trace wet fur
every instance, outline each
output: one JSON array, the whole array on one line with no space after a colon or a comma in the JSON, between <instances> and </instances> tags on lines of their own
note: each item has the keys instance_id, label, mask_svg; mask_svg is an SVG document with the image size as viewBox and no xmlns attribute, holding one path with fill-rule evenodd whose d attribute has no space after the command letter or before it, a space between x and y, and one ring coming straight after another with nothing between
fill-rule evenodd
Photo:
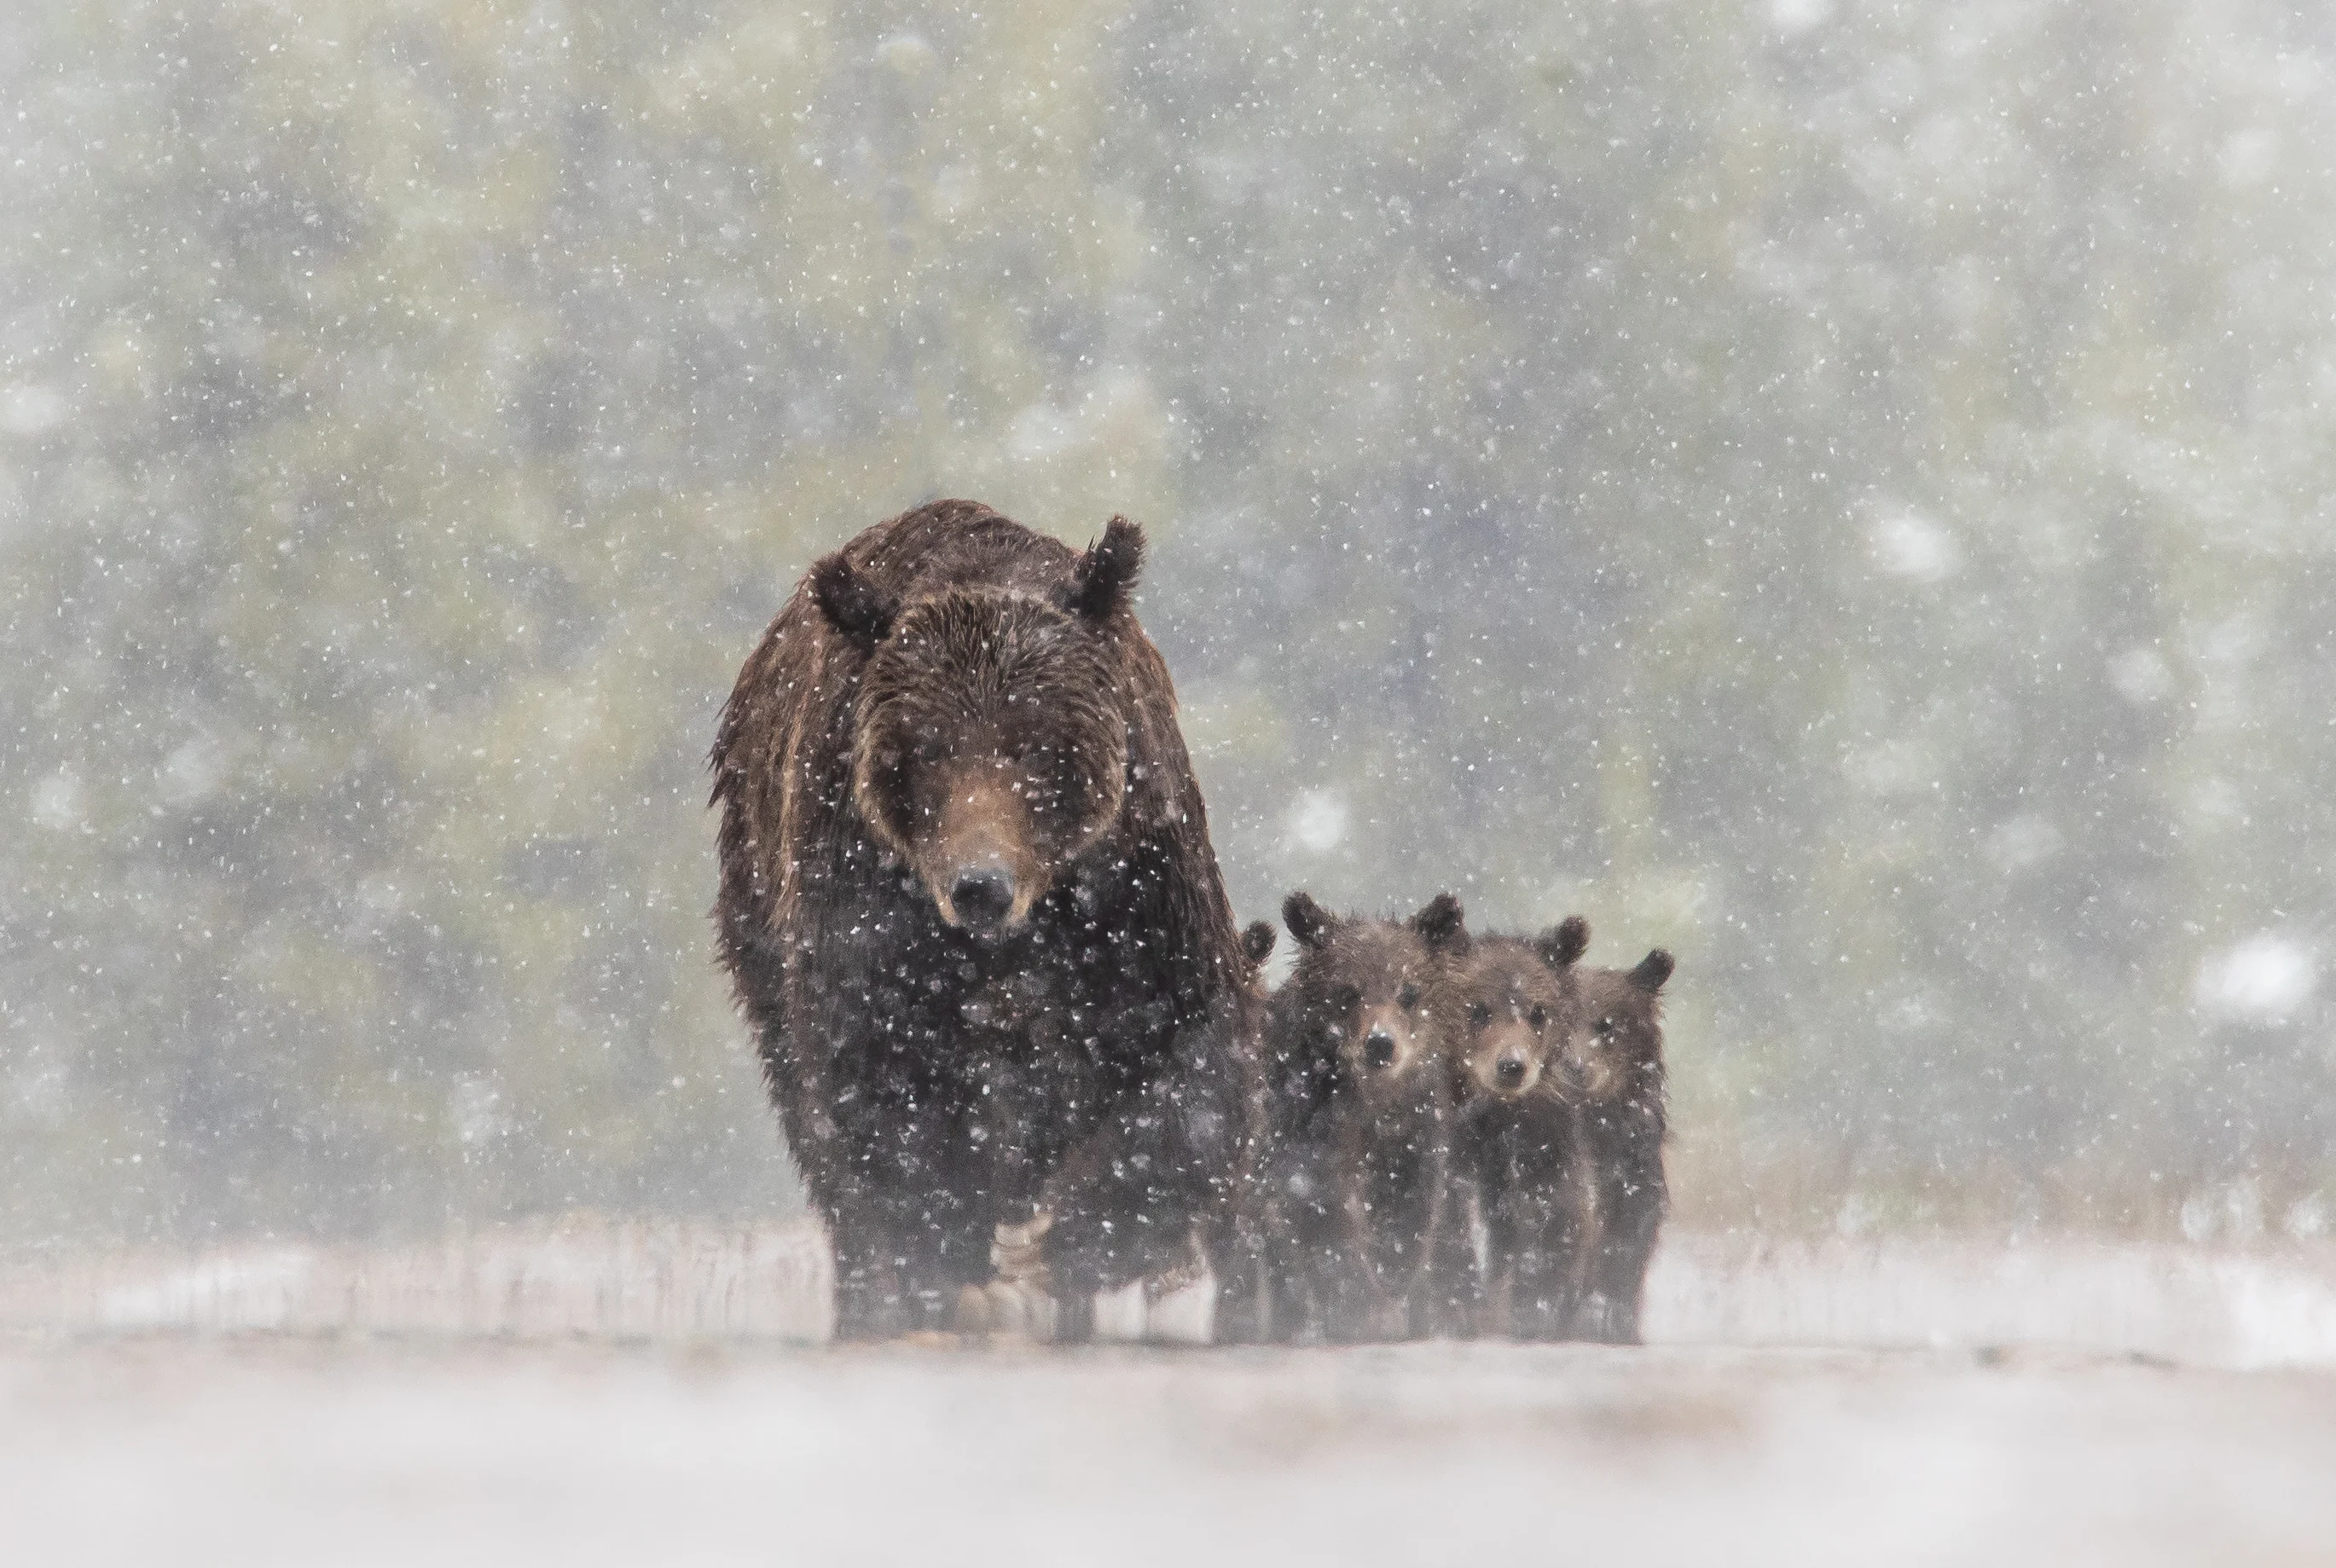
<instances>
[{"instance_id":1,"label":"wet fur","mask_svg":"<svg viewBox=\"0 0 2336 1568\"><path fill-rule=\"evenodd\" d=\"M1452 1099L1426 1010L1437 973L1463 934L1456 901L1440 897L1407 924L1330 915L1302 893L1285 904L1285 920L1300 944L1297 965L1270 1005L1265 1029L1267 1150L1259 1192L1271 1337L1282 1341L1349 1342L1454 1331L1459 1325L1437 1292L1449 1270L1438 1260L1466 1239L1451 1211L1447 1144ZM1374 1075L1359 1065L1354 1047L1364 1019L1404 1017L1400 1001L1406 984L1416 991L1406 1048L1388 1071Z\"/></svg>"},{"instance_id":2,"label":"wet fur","mask_svg":"<svg viewBox=\"0 0 2336 1568\"><path fill-rule=\"evenodd\" d=\"M1474 1302L1480 1332L1535 1340L1565 1338L1572 1330L1587 1267L1592 1217L1590 1157L1576 1082L1564 1050L1580 1011L1572 963L1588 934L1584 924L1576 932L1562 926L1533 943L1504 937L1477 938L1468 960L1448 971L1436 996L1436 1013L1458 1098L1453 1140L1452 1169L1484 1231L1484 1258L1462 1260L1465 1277L1447 1289ZM1538 1071L1518 1093L1496 1089L1486 1069L1492 1039L1499 1031L1532 1041ZM1537 1032L1524 1021L1538 1005L1545 1021Z\"/></svg>"},{"instance_id":3,"label":"wet fur","mask_svg":"<svg viewBox=\"0 0 2336 1568\"><path fill-rule=\"evenodd\" d=\"M1224 895L1164 664L1128 608L1142 536L1119 519L1085 557L970 501L939 501L870 528L806 576L746 662L723 714L712 756L719 829L718 938L793 1156L836 1249L836 1332L848 1339L944 1326L960 1287L988 1281L994 1226L1051 1212L1045 1263L1075 1335L1090 1295L1183 1264L1197 1231L1224 1249L1256 1093L1252 976ZM933 727L1013 754L1017 802L1046 791L1075 798L1052 824L983 827L1013 837L1035 886L1021 921L986 939L950 924L928 881L925 804L900 795L894 760L866 741ZM1228 1255L1219 1269L1238 1282L1244 1263Z\"/></svg>"},{"instance_id":4,"label":"wet fur","mask_svg":"<svg viewBox=\"0 0 2336 1568\"><path fill-rule=\"evenodd\" d=\"M1663 1056L1660 989L1673 967L1669 953L1657 950L1632 971L1589 967L1581 971L1581 1026L1573 1036L1586 1093L1582 1117L1586 1154L1595 1179L1595 1228L1590 1252L1585 1292L1577 1314L1577 1337L1616 1343L1638 1343L1644 1277L1669 1206L1662 1148L1667 1136L1666 1071ZM1614 1027L1601 1036L1598 1025L1610 1019Z\"/></svg>"}]
</instances>

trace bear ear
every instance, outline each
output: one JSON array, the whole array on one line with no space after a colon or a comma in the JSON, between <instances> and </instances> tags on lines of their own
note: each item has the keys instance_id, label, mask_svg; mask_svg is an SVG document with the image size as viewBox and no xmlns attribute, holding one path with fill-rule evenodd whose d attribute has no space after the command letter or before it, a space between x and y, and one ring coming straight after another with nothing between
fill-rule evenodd
<instances>
[{"instance_id":1,"label":"bear ear","mask_svg":"<svg viewBox=\"0 0 2336 1568\"><path fill-rule=\"evenodd\" d=\"M1410 924L1432 950L1464 951L1468 944L1464 908L1458 898L1447 891L1437 895L1414 916Z\"/></svg>"},{"instance_id":2,"label":"bear ear","mask_svg":"<svg viewBox=\"0 0 2336 1568\"><path fill-rule=\"evenodd\" d=\"M1278 941L1279 932L1270 922L1260 920L1247 925L1241 934L1241 948L1247 962L1253 970L1262 965L1271 953Z\"/></svg>"},{"instance_id":3,"label":"bear ear","mask_svg":"<svg viewBox=\"0 0 2336 1568\"><path fill-rule=\"evenodd\" d=\"M1674 963L1673 956L1665 950L1658 948L1650 951L1629 974L1629 979L1635 987L1650 994L1658 994L1673 972Z\"/></svg>"},{"instance_id":4,"label":"bear ear","mask_svg":"<svg viewBox=\"0 0 2336 1568\"><path fill-rule=\"evenodd\" d=\"M1060 592L1061 607L1098 624L1126 606L1140 575L1144 547L1142 528L1124 517L1114 517L1100 539L1077 559L1071 582Z\"/></svg>"},{"instance_id":5,"label":"bear ear","mask_svg":"<svg viewBox=\"0 0 2336 1568\"><path fill-rule=\"evenodd\" d=\"M897 599L882 591L838 552L817 562L810 573L814 600L827 621L863 653L870 652L890 634L899 607Z\"/></svg>"},{"instance_id":6,"label":"bear ear","mask_svg":"<svg viewBox=\"0 0 2336 1568\"><path fill-rule=\"evenodd\" d=\"M1540 936L1536 943L1537 951L1546 964L1556 970L1563 970L1572 965L1587 949L1590 938L1590 926L1585 917L1577 915L1570 916Z\"/></svg>"},{"instance_id":7,"label":"bear ear","mask_svg":"<svg viewBox=\"0 0 2336 1568\"><path fill-rule=\"evenodd\" d=\"M1303 947L1319 948L1328 941L1337 924L1336 918L1324 909L1307 893L1301 890L1290 894L1282 905L1282 918L1296 941Z\"/></svg>"}]
</instances>

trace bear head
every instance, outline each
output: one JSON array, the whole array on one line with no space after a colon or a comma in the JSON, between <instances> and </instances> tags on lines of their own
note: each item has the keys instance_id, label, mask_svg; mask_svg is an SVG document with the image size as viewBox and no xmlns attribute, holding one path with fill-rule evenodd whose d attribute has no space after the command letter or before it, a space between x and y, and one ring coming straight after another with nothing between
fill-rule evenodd
<instances>
[{"instance_id":1,"label":"bear head","mask_svg":"<svg viewBox=\"0 0 2336 1568\"><path fill-rule=\"evenodd\" d=\"M1574 1031L1572 1046L1576 1072L1590 1100L1605 1103L1644 1092L1650 1085L1659 1088L1662 1067L1661 990L1675 968L1671 954L1655 948L1630 971L1587 967L1579 974L1581 1027Z\"/></svg>"},{"instance_id":2,"label":"bear head","mask_svg":"<svg viewBox=\"0 0 2336 1568\"><path fill-rule=\"evenodd\" d=\"M1568 1042L1579 1011L1574 964L1588 944L1589 924L1577 915L1532 941L1494 937L1475 944L1465 961L1446 972L1431 1000L1440 1041L1464 1099L1478 1103L1517 1100L1536 1093L1568 1097Z\"/></svg>"},{"instance_id":3,"label":"bear head","mask_svg":"<svg viewBox=\"0 0 2336 1568\"><path fill-rule=\"evenodd\" d=\"M1124 518L1114 518L1102 539L1077 560L1067 580L1044 595L989 586L954 586L903 604L892 599L840 554L820 562L812 574L813 598L829 624L866 654L853 711L852 800L876 842L919 877L945 922L987 936L1017 926L1079 857L1114 831L1127 789L1130 718L1124 698L1122 637L1133 634L1126 605L1142 564L1142 531Z\"/></svg>"},{"instance_id":4,"label":"bear head","mask_svg":"<svg viewBox=\"0 0 2336 1568\"><path fill-rule=\"evenodd\" d=\"M1283 904L1284 921L1299 945L1299 956L1284 987L1298 1012L1301 1031L1312 1051L1335 1060L1335 1082L1352 1087L1367 1105L1413 1098L1421 1084L1437 1072L1437 1055L1425 1005L1441 968L1466 946L1462 905L1450 894L1440 895L1406 923L1333 915L1303 891L1292 893Z\"/></svg>"}]
</instances>

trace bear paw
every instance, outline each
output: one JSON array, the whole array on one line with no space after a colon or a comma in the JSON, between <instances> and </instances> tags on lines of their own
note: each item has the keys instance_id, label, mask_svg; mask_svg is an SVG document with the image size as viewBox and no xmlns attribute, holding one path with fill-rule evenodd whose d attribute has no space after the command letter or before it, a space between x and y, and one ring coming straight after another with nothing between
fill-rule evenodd
<instances>
[{"instance_id":1,"label":"bear paw","mask_svg":"<svg viewBox=\"0 0 2336 1568\"><path fill-rule=\"evenodd\" d=\"M990 1259L998 1281L1028 1286L1046 1293L1050 1283L1044 1252L1044 1242L1054 1223L1050 1214L1040 1209L1027 1224L996 1225Z\"/></svg>"},{"instance_id":2,"label":"bear paw","mask_svg":"<svg viewBox=\"0 0 2336 1568\"><path fill-rule=\"evenodd\" d=\"M1047 1342L1056 1337L1058 1307L1051 1297L1026 1283L1000 1280L985 1286L965 1286L959 1292L952 1327L962 1335Z\"/></svg>"},{"instance_id":3,"label":"bear paw","mask_svg":"<svg viewBox=\"0 0 2336 1568\"><path fill-rule=\"evenodd\" d=\"M1057 1304L1050 1293L1050 1278L1044 1256L1044 1241L1053 1224L1051 1215L1041 1210L1027 1224L997 1225L990 1256L997 1278L986 1286L966 1286L960 1292L955 1314L957 1330L964 1333L1046 1341L1055 1338L1058 1321Z\"/></svg>"}]
</instances>

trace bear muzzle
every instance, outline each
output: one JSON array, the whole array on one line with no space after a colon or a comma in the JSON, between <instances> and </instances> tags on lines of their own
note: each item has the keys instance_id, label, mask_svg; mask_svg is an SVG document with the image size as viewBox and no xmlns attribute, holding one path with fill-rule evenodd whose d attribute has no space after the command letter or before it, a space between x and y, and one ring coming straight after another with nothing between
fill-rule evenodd
<instances>
[{"instance_id":1,"label":"bear muzzle","mask_svg":"<svg viewBox=\"0 0 2336 1568\"><path fill-rule=\"evenodd\" d=\"M1544 1064L1538 1040L1521 1026L1499 1031L1482 1041L1470 1064L1474 1077L1484 1091L1502 1098L1515 1098L1532 1091L1543 1079Z\"/></svg>"},{"instance_id":2,"label":"bear muzzle","mask_svg":"<svg viewBox=\"0 0 2336 1568\"><path fill-rule=\"evenodd\" d=\"M1007 867L994 866L964 868L957 873L950 885L948 904L958 924L975 934L990 934L1006 927L1016 904L1016 878Z\"/></svg>"},{"instance_id":3,"label":"bear muzzle","mask_svg":"<svg viewBox=\"0 0 2336 1568\"><path fill-rule=\"evenodd\" d=\"M948 923L979 936L993 937L1021 924L1046 881L1043 862L1035 850L1027 811L1007 780L987 769L952 791L931 840L917 847L916 862L939 914Z\"/></svg>"}]
</instances>

